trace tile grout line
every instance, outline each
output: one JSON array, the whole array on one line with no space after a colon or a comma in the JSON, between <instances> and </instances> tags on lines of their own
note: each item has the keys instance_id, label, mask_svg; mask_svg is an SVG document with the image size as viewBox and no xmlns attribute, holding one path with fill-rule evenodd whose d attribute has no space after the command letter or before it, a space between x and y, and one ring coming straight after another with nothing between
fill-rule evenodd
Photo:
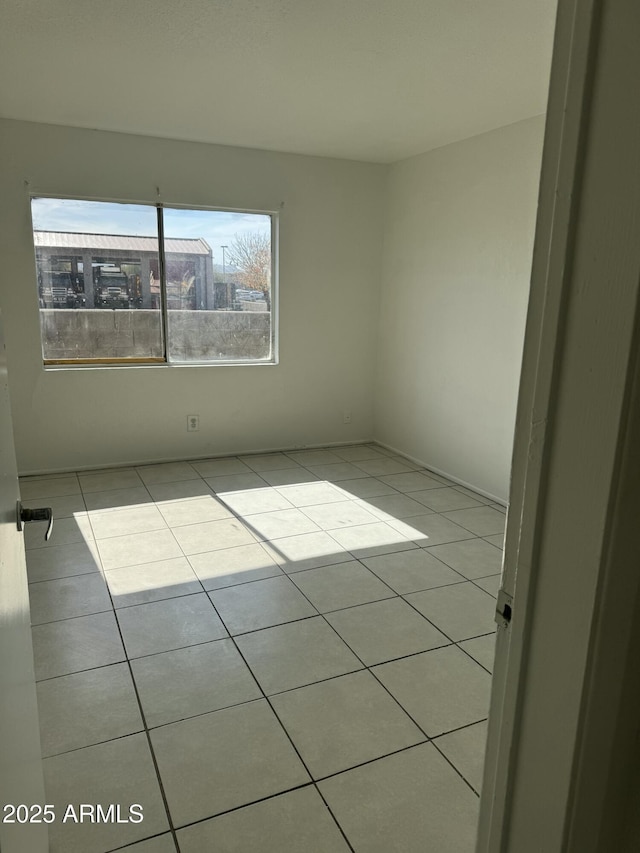
<instances>
[{"instance_id":1,"label":"tile grout line","mask_svg":"<svg viewBox=\"0 0 640 853\"><path fill-rule=\"evenodd\" d=\"M373 574L383 583L390 589L393 594L392 598L398 595L400 595L394 591L392 588L388 586L384 580L377 575L376 576L375 571L374 571L368 568L363 562L363 560L367 558L366 557L358 558L355 554L354 552L347 552L345 553L350 553L354 560L355 560L365 567L367 570L372 571ZM189 564L190 566L189 556L184 551L184 550L178 541L173 533L173 528L168 525L167 526L167 527L161 529L168 529L171 531L173 538L176 543L178 547ZM233 509L229 507L229 509L232 513L235 518L244 526L246 526L244 521L244 517L234 511L233 510ZM448 566L452 571L456 572L460 576L462 580L456 583L461 583L467 581L474 582L470 579L465 577L462 573L450 566ZM203 591L208 594L209 591L205 590L202 582L195 572L194 573ZM270 544L274 541L278 541L276 540L272 540L264 539L266 540L261 540L257 542L262 546L263 542L267 542ZM105 572L109 570L102 569L101 573L106 584L106 580ZM441 587L431 587L425 590L418 590L421 591L428 591L428 589L437 588L441 588L444 586L449 586L449 584L444 584L446 585L441 585ZM298 586L293 578L289 578L293 582L295 587L300 591L299 587ZM117 608L116 610L112 600L112 606L113 610L117 613L117 609L125 609L123 608ZM153 504L155 508L159 508L157 506L157 502L153 500ZM481 589L487 594L492 595L489 593L481 587L477 587ZM92 525L91 520L89 517L89 522L91 526L92 530L93 530L93 523ZM479 536L474 534L474 538L482 538ZM330 531L321 531L327 533L331 535ZM350 609L348 608L338 608L338 610L346 609ZM424 615L419 612L421 611L416 611L425 618ZM316 568L329 568L327 567L313 567ZM430 555L432 556L436 559L439 559L434 555ZM400 552L392 552L395 553L402 553L402 551L398 551ZM52 622L55 621L63 621L61 620L52 620ZM411 602L406 602L409 603L411 607L412 606ZM475 657L474 659L471 655L470 657L475 661ZM77 617L67 617L70 618L79 618ZM312 569L308 569L307 571L314 570ZM85 615L93 615L91 614L82 614ZM50 623L41 623L44 624L52 624ZM253 581L245 581L249 583ZM438 630L437 626L433 626ZM200 476L199 474L200 479L204 479ZM144 484L145 489L146 488L146 484ZM150 563L151 563L156 561L150 561ZM184 481L175 481L178 482L182 482ZM144 531L147 532L153 532L151 531ZM119 567L122 568L128 568L126 567ZM296 573L289 573L292 574L298 574ZM304 507L303 509L303 515L304 513ZM446 565L448 564L444 563L442 564ZM169 598L173 598L175 596L173 596ZM204 553L209 553L207 552L201 552ZM353 605L356 606L361 606L359 605ZM403 600L405 600L406 601L407 600L403 598ZM189 482L190 481L186 481L184 482ZM224 502L224 499L221 500ZM434 513L437 514L441 514L439 513ZM464 541L468 541L466 540L461 540ZM328 611L331 612L335 612L333 611ZM151 495L149 495L150 497L151 499ZM110 537L108 538L112 538L114 537ZM281 538L285 538L287 537L283 537ZM90 573L88 574L92 574L94 573ZM288 577L288 573L284 573L287 574ZM107 583L107 587L108 589L108 585ZM110 595L110 591L109 589L109 593ZM132 605L130 606L134 606L136 605ZM107 611L103 611L101 612L105 612ZM274 626L270 626L268 627L272 627ZM445 634L445 636L449 636L447 635ZM196 473L198 473L197 470ZM415 606L414 609L416 609ZM192 478L195 479L197 478ZM95 535L95 530L94 533ZM97 543L96 546L97 548ZM219 549L222 550L224 549ZM402 549L405 550L407 549ZM444 561L439 561L442 562ZM114 571L116 570L115 568ZM455 584L450 584L453 585ZM296 621L298 620L293 620ZM431 620L426 620L429 621ZM432 624L434 623L429 623ZM256 629L259 630L261 629ZM444 633L446 632L441 632ZM451 641L454 642L456 641Z\"/></svg>"},{"instance_id":2,"label":"tile grout line","mask_svg":"<svg viewBox=\"0 0 640 853\"><path fill-rule=\"evenodd\" d=\"M111 849L105 853L120 853L120 851L125 851L130 850L139 844L148 842L155 839L160 838L169 833L165 832L157 833L140 841L136 841ZM176 845L176 840L173 838L175 851L180 853L179 849Z\"/></svg>"},{"instance_id":3,"label":"tile grout line","mask_svg":"<svg viewBox=\"0 0 640 853\"><path fill-rule=\"evenodd\" d=\"M357 670L356 672L367 671L385 691L402 712L407 716L416 727L424 736L427 743L430 739L422 726L421 727L414 718L400 702L376 676L371 667L364 662L362 658L338 632L335 628L325 617L324 613L319 613L324 621L338 638L351 652L362 665L364 670ZM312 685L302 685L302 687L310 686ZM302 689L300 688L292 688L292 690L297 689ZM386 757L384 756L378 756L378 758ZM307 596L302 592L306 599ZM335 676L335 678L342 677L340 676ZM311 601L308 602L314 606ZM420 654L424 652L420 652L415 654ZM414 744L411 746L415 746L418 744ZM350 767L349 770L354 768Z\"/></svg>"},{"instance_id":4,"label":"tile grout line","mask_svg":"<svg viewBox=\"0 0 640 853\"><path fill-rule=\"evenodd\" d=\"M471 783L455 765L451 760L439 747L435 741L432 741L433 746L435 747L438 752L443 758L452 768L460 777L476 796L479 798L480 792L475 789ZM470 725L475 725L478 723L474 723Z\"/></svg>"},{"instance_id":5,"label":"tile grout line","mask_svg":"<svg viewBox=\"0 0 640 853\"><path fill-rule=\"evenodd\" d=\"M298 756L303 766L311 778L311 782L301 786L297 786L289 790L295 790L299 788L306 787L312 784L315 787L333 818L340 831L349 845L350 849L353 850L353 849L344 835L344 833L333 813L319 790L317 786L317 781L322 781L326 778L343 773L348 772L358 766L362 766L362 764L356 765L345 770L340 771L335 774L331 774L327 777L323 777L319 780L314 780L309 771L305 763L299 753L287 731L284 725L278 716L270 701L269 697L268 697L255 677L251 668L242 654L235 640L235 636L242 636L248 633L253 633L256 631L264 630L273 627L277 627L269 625L264 628L255 629L255 631L247 632L242 633L244 634L232 635L229 636L241 657L255 681L264 699L268 702L269 706L275 715L284 731L294 750ZM133 673L131 667L131 660L126 652L126 648L124 646L124 639L121 632L119 622L117 618L117 610L113 602L110 590L106 581L106 577L105 572L110 570L98 570L105 581L106 586L111 599L112 605L112 609L116 618L116 621L120 635L121 641L123 644L123 649L127 655L126 660L136 695L143 723L145 728L145 732L153 760L156 773L165 805L165 811L166 809L170 828L174 839L174 842L177 846L177 839L175 835L175 829L172 822L163 788L158 766L155 757L151 743L150 736L150 730L147 724L146 720L138 692L137 687ZM337 636L340 641L348 648L355 657L355 658L361 662L363 666L363 670L356 670L356 672L365 671L371 672L371 674L375 676L371 671L371 668L363 663L361 659L353 650L349 645L338 633L331 624L326 618L325 614L319 612L316 614L323 618L324 621L331 629ZM221 620L222 624L226 626L220 615L217 610L209 594L217 591L217 589L211 590L206 590L203 583L195 571L192 566L192 570L194 571L194 575L200 584L202 590L208 597L213 609ZM417 726L418 730L423 731L427 740L426 742L433 742L433 739L429 738L424 731L421 726L419 726L396 699L389 692L383 684L382 686L389 694L394 701L400 708L414 723ZM304 597L311 605L317 612L317 609L304 593L297 585L293 579L294 578L289 577L290 574L299 574L299 572L294 572L288 573L283 570L281 565L279 563L278 566L283 574L288 577L292 581L293 585ZM420 744L414 744L399 750L378 757L362 763L365 764L371 763L373 762L392 754L410 749ZM453 584L446 584L442 586L456 585L463 582L469 582L473 583L473 580L466 577L459 572L455 569L451 569L456 572L460 575L461 579L460 581ZM444 757L447 761L453 768L464 780L469 787L477 793L470 784L455 766L445 755ZM364 565L362 561L365 557L359 558L354 552L350 552L345 550L345 554L349 554L351 557L362 565ZM302 687L311 686L314 684L323 683L324 681L339 677L350 673L343 673L338 676L333 676L329 679L322 679L319 681L313 682L308 685L302 685ZM381 599L384 600L391 600L391 598L400 598L404 600L403 596L399 594L394 590L390 587L388 587L393 594L387 599ZM397 658L391 660L400 660L406 657L410 657L418 654L422 654L429 651L434 649L429 649L420 652L416 652L409 655L404 655ZM232 515L244 526L244 518L240 515L231 510ZM378 479L376 475L371 475L364 471L363 477L358 477L354 479L363 479L367 477L374 479ZM387 586L388 586L384 580L376 575L375 571L371 570L368 566L363 566L367 569L372 572L375 577ZM258 540L257 544L264 546L265 543L272 544L272 541L267 539ZM265 482L265 486L269 488L279 489L280 488L284 488L286 484L282 486L273 486L266 481ZM338 611L326 611L329 612L337 612L341 611L345 609L351 609L355 607L364 606L361 604L353 605L348 608L338 608ZM250 583L254 581L247 580L239 583L230 585L232 587L241 586L246 583ZM347 498L345 499L354 501L364 500L366 503L366 497L365 499L355 496L352 498ZM189 564L190 566L189 556L185 554L179 543L178 542L178 546ZM416 611L427 623L434 625L424 615L418 611ZM304 569L301 571L305 572L311 570L315 568L325 568L325 566L314 566L309 569ZM304 511L305 507L293 507L302 512L303 515L307 515ZM66 576L69 577L76 577L81 576L85 574L94 574L94 572L88 573L84 572L79 575ZM401 553L407 549L400 549L394 552L390 552L390 555L397 553ZM463 641L450 641L450 645L455 645L459 647L458 643ZM484 667L470 655L468 655L473 661L484 669ZM468 531L472 534L472 538L483 538L476 534L472 533L472 531ZM409 497L411 496L406 493L399 490L394 490L399 494L404 494ZM292 620L292 622L279 623L282 624L292 624L293 622L304 621L302 620ZM445 632L441 631L437 626L433 626L445 636L447 636ZM244 703L237 703L234 705L225 707L237 707L237 705L246 704ZM430 587L425 590L417 590L420 591L427 591L434 588L440 588L438 587ZM61 676L54 676L54 678L61 677L72 674L73 673L67 673ZM219 498L217 493L214 492L214 495L217 500L224 500ZM466 726L460 727L458 728L465 728L469 726L474 725L476 723L471 723ZM483 590L487 595L492 595L489 593L481 587L477 587ZM339 488L339 481L335 482L337 483L331 483ZM157 502L153 500L153 504L157 509ZM168 529L170 529L173 535L173 528L167 525ZM243 808L250 804L245 804L237 808ZM305 617L305 619L315 618L315 614L314 616ZM325 530L321 531L329 534L327 535L331 535L329 531ZM186 595L198 594L202 594L199 592L197 593L189 593ZM272 796L277 796L281 793L287 793L285 792L280 792ZM416 473L421 470L429 470L427 469L417 469ZM199 475L200 479L204 480L204 476ZM448 487L444 482L441 487ZM384 484L393 489L394 487L388 484ZM58 580L58 578L54 578L52 579L45 579L48 580ZM176 597L183 597L181 596L171 596L170 599ZM120 662L114 662L114 664L107 664L110 665L115 665ZM84 493L81 493L83 500L84 502ZM92 669L97 669L103 667L93 667ZM109 740L116 740L121 738L113 738ZM148 484L143 483L144 487L146 488ZM126 565L119 568L128 568ZM365 605L373 602L364 602ZM377 521L383 521L383 519L377 519ZM39 583L43 581L37 581L33 583ZM222 587L220 589L230 588L228 587ZM203 645L200 643L196 644L191 645ZM392 662L390 661L384 661L383 663ZM291 690L298 689L300 688L291 688ZM98 611L101 612L111 612L109 611ZM82 614L85 615L95 615L93 614ZM62 620L51 620L54 621L64 621ZM377 683L381 684L380 683L376 677ZM184 718L187 719L191 719L194 717ZM155 561L149 561L149 563L156 562ZM281 693L290 691L280 691ZM126 607L124 608L117 608L120 609L127 609ZM169 651L178 651L176 650L166 650ZM436 736L437 738L443 735L440 735ZM76 617L67 617L70 618L78 618ZM478 635L481 636L489 636L487 635ZM208 642L216 642L214 641L205 641ZM441 750L437 751L442 754ZM441 515L441 513L437 513L435 514ZM128 605L131 607L136 605ZM188 646L180 648L188 648ZM153 654L161 654L160 652ZM45 681L52 679L44 679ZM207 820L210 818L206 818L203 820ZM124 845L127 847L132 845ZM287 537L279 537L282 538L289 538ZM405 602L408 603L412 606L410 602ZM49 623L41 623L44 624L51 624ZM375 664L376 667L380 664ZM425 507L429 510L431 508ZM466 650L460 649L464 652ZM451 731L456 731L460 729L458 729ZM257 472L258 476L261 475ZM174 481L177 482L183 482L181 481ZM204 712L207 713L213 713L211 712ZM180 722L178 721L171 721L174 722ZM344 460L348 462L350 460ZM276 468L271 470L277 470ZM322 483L322 480L318 481ZM295 483L290 485L296 485ZM424 514L430 514L429 512ZM352 524L347 526L353 526ZM497 548L499 546L493 546ZM222 548L217 550L223 550ZM336 564L340 566L340 563ZM142 657L148 657L146 655ZM270 799L270 797L264 799ZM322 505L320 504L314 504L317 505ZM173 538L176 539L175 535ZM201 552L204 553L209 553L207 552ZM166 599L160 599L163 600L168 600ZM153 602L147 602L150 603L155 603ZM415 606L413 609L416 610ZM435 647L438 648L443 648L441 647ZM272 694L275 695L280 695L278 694ZM254 701L259 701L257 700L251 700ZM193 715L196 716L201 716L199 715ZM125 849L123 848L117 848L120 849ZM401 521L403 519L398 519ZM230 811L237 810L234 809ZM419 545L416 547L420 547ZM490 544L494 543L487 543ZM62 580L63 578L59 579ZM445 733L448 734L449 732ZM93 530L93 524L92 527Z\"/></svg>"},{"instance_id":6,"label":"tile grout line","mask_svg":"<svg viewBox=\"0 0 640 853\"><path fill-rule=\"evenodd\" d=\"M114 616L120 638L126 657L126 661L133 688L144 728L144 732L155 772L169 827L176 849L179 853L180 850L175 829L169 807L157 760L151 739L149 728L147 724L146 715L140 697L137 685L124 639L115 608L112 601Z\"/></svg>"},{"instance_id":7,"label":"tile grout line","mask_svg":"<svg viewBox=\"0 0 640 853\"><path fill-rule=\"evenodd\" d=\"M325 804L338 829L344 838L349 850L355 853L354 849L350 843L343 829L336 818L322 794L319 790L313 776L301 755L291 736L280 718L245 657L242 651L236 642L234 636L230 636L237 651L254 680L263 698L267 703L278 722L287 739L302 765L315 789ZM228 631L226 623L212 601L212 605L225 628Z\"/></svg>"},{"instance_id":8,"label":"tile grout line","mask_svg":"<svg viewBox=\"0 0 640 853\"><path fill-rule=\"evenodd\" d=\"M137 734L144 733L154 768L165 810L170 831L172 835L176 849L179 853L179 848L169 809L154 750L152 745L144 711L133 674L130 662L109 588L104 577L104 568L100 565L98 571L103 578L111 603L111 611L103 612L112 612L122 647L126 659L90 669L100 669L104 667L122 663L126 663L143 725L143 731L136 732L116 738L111 738L100 743L110 743ZM79 750L69 750L60 754L68 754ZM90 744L86 747L81 747L77 749L88 748L99 744ZM67 673L64 675L71 675L76 673ZM61 675L56 677L65 677ZM44 679L48 681L53 679Z\"/></svg>"},{"instance_id":9,"label":"tile grout line","mask_svg":"<svg viewBox=\"0 0 640 853\"><path fill-rule=\"evenodd\" d=\"M473 637L465 638L461 640L453 640L445 631L441 629L425 616L409 601L406 602L421 615L435 628L446 636L451 640L451 644L455 646L477 665L479 666L492 677L492 673L475 659L472 655L459 645L460 643L465 642L470 639L476 639L483 636L490 636L493 632L489 632L485 634L480 634Z\"/></svg>"},{"instance_id":10,"label":"tile grout line","mask_svg":"<svg viewBox=\"0 0 640 853\"><path fill-rule=\"evenodd\" d=\"M170 812L166 795L161 777L157 760L151 740L150 733L147 723L146 718L131 665L121 628L108 584L104 575L105 571L99 556L102 576L111 602L113 614L125 657L128 670L143 725L147 744L154 768L169 827L176 849L179 853L179 847L175 830Z\"/></svg>"}]
</instances>

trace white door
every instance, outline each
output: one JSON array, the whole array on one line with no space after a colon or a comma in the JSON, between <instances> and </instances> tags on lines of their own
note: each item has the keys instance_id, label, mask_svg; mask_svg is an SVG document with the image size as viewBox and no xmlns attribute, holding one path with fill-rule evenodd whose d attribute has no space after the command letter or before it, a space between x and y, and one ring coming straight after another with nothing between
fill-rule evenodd
<instances>
[{"instance_id":1,"label":"white door","mask_svg":"<svg viewBox=\"0 0 640 853\"><path fill-rule=\"evenodd\" d=\"M48 848L47 826L42 823L26 823L10 822L13 805L44 806L44 787L40 744L25 557L22 533L17 530L16 509L19 493L8 387L7 368L2 319L0 314L0 810L0 850L4 853L45 853ZM20 820L24 819L24 810L20 810ZM37 817L37 809L29 816Z\"/></svg>"}]
</instances>

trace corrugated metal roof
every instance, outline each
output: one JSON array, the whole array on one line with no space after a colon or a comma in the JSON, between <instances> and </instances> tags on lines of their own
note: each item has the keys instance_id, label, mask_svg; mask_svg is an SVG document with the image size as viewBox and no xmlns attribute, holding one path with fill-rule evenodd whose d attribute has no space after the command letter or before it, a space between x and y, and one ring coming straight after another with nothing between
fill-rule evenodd
<instances>
[{"instance_id":1,"label":"corrugated metal roof","mask_svg":"<svg viewBox=\"0 0 640 853\"><path fill-rule=\"evenodd\" d=\"M158 238L122 235L82 233L78 232L55 232L34 230L34 243L36 247L66 248L81 250L114 250L144 252L158 252ZM205 239L167 238L165 240L165 250L169 253L178 253L204 255L211 255L211 250Z\"/></svg>"}]
</instances>

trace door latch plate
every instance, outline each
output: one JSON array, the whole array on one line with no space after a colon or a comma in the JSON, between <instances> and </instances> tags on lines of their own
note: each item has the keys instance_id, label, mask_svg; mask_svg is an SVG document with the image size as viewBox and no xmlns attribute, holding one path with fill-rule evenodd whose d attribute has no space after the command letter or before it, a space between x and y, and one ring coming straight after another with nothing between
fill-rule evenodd
<instances>
[{"instance_id":1,"label":"door latch plate","mask_svg":"<svg viewBox=\"0 0 640 853\"><path fill-rule=\"evenodd\" d=\"M495 621L499 627L506 628L509 626L512 618L513 610L513 597L503 589L500 589L498 593L496 610L495 615Z\"/></svg>"}]
</instances>

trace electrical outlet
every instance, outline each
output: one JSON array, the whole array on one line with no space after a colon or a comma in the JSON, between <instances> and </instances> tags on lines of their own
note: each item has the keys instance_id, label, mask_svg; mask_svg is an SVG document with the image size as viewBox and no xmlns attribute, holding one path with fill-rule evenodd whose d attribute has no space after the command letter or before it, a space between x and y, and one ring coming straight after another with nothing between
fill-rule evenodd
<instances>
[{"instance_id":1,"label":"electrical outlet","mask_svg":"<svg viewBox=\"0 0 640 853\"><path fill-rule=\"evenodd\" d=\"M343 414L343 423L346 424L351 424L352 420L352 416L351 411L345 411Z\"/></svg>"},{"instance_id":2,"label":"electrical outlet","mask_svg":"<svg viewBox=\"0 0 640 853\"><path fill-rule=\"evenodd\" d=\"M199 415L187 415L187 431L199 431Z\"/></svg>"}]
</instances>

